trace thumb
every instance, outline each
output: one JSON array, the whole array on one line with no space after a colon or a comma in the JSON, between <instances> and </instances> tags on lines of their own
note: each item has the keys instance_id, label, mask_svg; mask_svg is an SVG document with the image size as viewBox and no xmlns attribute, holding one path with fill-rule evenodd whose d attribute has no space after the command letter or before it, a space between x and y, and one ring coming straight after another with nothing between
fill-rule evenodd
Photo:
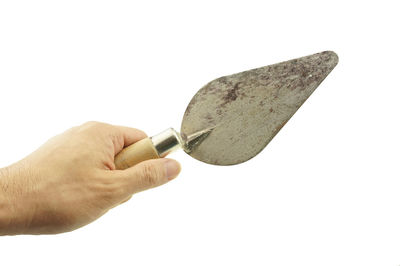
<instances>
[{"instance_id":1,"label":"thumb","mask_svg":"<svg viewBox=\"0 0 400 266\"><path fill-rule=\"evenodd\" d=\"M129 194L132 194L148 189L162 185L175 178L179 173L181 168L179 163L173 159L163 158L155 159L144 161L130 168L121 171L122 176L124 180Z\"/></svg>"}]
</instances>

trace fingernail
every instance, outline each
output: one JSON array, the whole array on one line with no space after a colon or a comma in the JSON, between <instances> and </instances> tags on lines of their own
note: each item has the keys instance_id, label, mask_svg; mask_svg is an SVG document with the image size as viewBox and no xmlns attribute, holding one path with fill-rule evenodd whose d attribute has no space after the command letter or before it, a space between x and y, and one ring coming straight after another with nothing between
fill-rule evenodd
<instances>
[{"instance_id":1,"label":"fingernail","mask_svg":"<svg viewBox=\"0 0 400 266\"><path fill-rule=\"evenodd\" d=\"M166 159L165 165L166 171L166 176L168 180L171 180L175 178L179 173L181 168L179 163L177 161L169 159Z\"/></svg>"}]
</instances>

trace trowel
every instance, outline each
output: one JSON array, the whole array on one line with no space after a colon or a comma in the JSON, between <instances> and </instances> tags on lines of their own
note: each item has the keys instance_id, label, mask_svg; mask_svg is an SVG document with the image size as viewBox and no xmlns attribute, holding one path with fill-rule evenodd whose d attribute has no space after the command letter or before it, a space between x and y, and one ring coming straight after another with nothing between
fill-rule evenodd
<instances>
[{"instance_id":1,"label":"trowel","mask_svg":"<svg viewBox=\"0 0 400 266\"><path fill-rule=\"evenodd\" d=\"M123 149L115 158L116 169L125 169L145 160L163 157L180 148L192 157L206 163L216 165L234 165L247 161L259 153L272 139L307 99L338 63L338 57L332 50L315 54L218 78L208 83L195 94L188 105L183 117L180 133L171 128L149 138L143 139Z\"/></svg>"}]
</instances>

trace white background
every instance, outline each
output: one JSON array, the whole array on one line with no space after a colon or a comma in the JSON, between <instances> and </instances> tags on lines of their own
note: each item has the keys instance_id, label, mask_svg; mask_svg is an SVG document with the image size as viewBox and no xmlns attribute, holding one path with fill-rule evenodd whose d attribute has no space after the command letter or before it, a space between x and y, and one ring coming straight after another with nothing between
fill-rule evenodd
<instances>
[{"instance_id":1,"label":"white background","mask_svg":"<svg viewBox=\"0 0 400 266\"><path fill-rule=\"evenodd\" d=\"M219 167L203 164L180 152L170 155L182 163L183 169L179 178L162 187L136 195L127 203L116 208L92 224L73 232L54 236L0 237L0 265L303 265L308 266L349 265L400 265L400 233L399 106L400 20L396 1L106 1L71 0L67 1L14 1L0 0L0 112L1 118L0 165L5 166L24 157L52 136L90 119L140 128L152 135L171 126L179 129L183 113L192 96L207 82L217 77L327 50L333 50L339 55L340 63L262 153L247 163L230 167Z\"/></svg>"}]
</instances>

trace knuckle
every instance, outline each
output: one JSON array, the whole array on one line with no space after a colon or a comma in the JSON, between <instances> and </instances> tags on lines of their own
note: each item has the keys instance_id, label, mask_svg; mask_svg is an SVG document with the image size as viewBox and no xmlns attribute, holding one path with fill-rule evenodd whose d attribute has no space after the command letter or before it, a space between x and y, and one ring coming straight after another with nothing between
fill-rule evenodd
<instances>
[{"instance_id":1,"label":"knuckle","mask_svg":"<svg viewBox=\"0 0 400 266\"><path fill-rule=\"evenodd\" d=\"M108 126L108 124L96 121L89 121L85 123L81 126L84 128L92 129L93 128L100 128Z\"/></svg>"},{"instance_id":2,"label":"knuckle","mask_svg":"<svg viewBox=\"0 0 400 266\"><path fill-rule=\"evenodd\" d=\"M121 193L122 195L122 188L118 183L113 180L106 178L102 178L102 180L98 181L96 187L95 185L96 194L100 196L101 199L108 202L113 202Z\"/></svg>"},{"instance_id":3,"label":"knuckle","mask_svg":"<svg viewBox=\"0 0 400 266\"><path fill-rule=\"evenodd\" d=\"M152 186L150 187L156 186L159 182L160 176L160 172L158 168L153 166L149 164L145 164L142 168L141 178L143 183Z\"/></svg>"},{"instance_id":4,"label":"knuckle","mask_svg":"<svg viewBox=\"0 0 400 266\"><path fill-rule=\"evenodd\" d=\"M78 127L79 128L78 132L98 132L96 133L101 132L108 129L110 126L110 125L105 123L94 121L91 121L87 122Z\"/></svg>"},{"instance_id":5,"label":"knuckle","mask_svg":"<svg viewBox=\"0 0 400 266\"><path fill-rule=\"evenodd\" d=\"M76 128L78 133L81 133L86 132L91 130L98 125L98 122L92 121L88 121L90 122L86 122L77 127Z\"/></svg>"},{"instance_id":6,"label":"knuckle","mask_svg":"<svg viewBox=\"0 0 400 266\"><path fill-rule=\"evenodd\" d=\"M104 186L101 192L101 196L104 200L109 201L110 201L115 198L116 192L116 190L110 186L106 186L105 188Z\"/></svg>"},{"instance_id":7,"label":"knuckle","mask_svg":"<svg viewBox=\"0 0 400 266\"><path fill-rule=\"evenodd\" d=\"M147 137L146 131L145 133L144 131L139 129L135 129L137 135L142 135L143 137Z\"/></svg>"},{"instance_id":8,"label":"knuckle","mask_svg":"<svg viewBox=\"0 0 400 266\"><path fill-rule=\"evenodd\" d=\"M89 121L85 123L84 122L83 126L90 127L95 126L99 124L100 124L100 122L94 121Z\"/></svg>"}]
</instances>

